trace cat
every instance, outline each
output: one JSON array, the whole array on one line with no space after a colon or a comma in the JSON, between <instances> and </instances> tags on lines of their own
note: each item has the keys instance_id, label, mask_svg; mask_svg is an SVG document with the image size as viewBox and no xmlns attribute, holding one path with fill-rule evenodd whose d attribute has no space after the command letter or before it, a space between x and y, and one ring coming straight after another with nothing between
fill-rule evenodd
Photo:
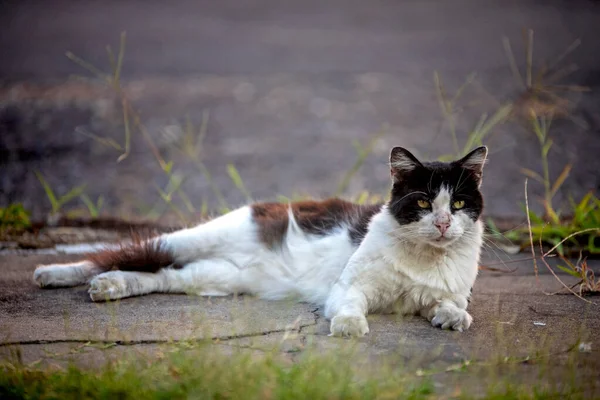
<instances>
[{"instance_id":1,"label":"cat","mask_svg":"<svg viewBox=\"0 0 600 400\"><path fill-rule=\"evenodd\" d=\"M90 254L81 262L37 266L33 280L41 287L64 287L89 283L89 295L93 301L105 301L152 293L194 293L205 296L224 296L236 293L246 293L273 300L296 296L302 301L323 305L325 317L330 321L331 335L361 337L369 332L366 314L371 313L394 313L424 316L435 327L463 331L470 327L473 319L466 310L477 274L482 242L483 228L480 219L483 208L483 199L480 189L487 148L482 146L453 162L421 162L405 148L395 147L391 150L389 162L392 181L390 200L384 204L361 205L338 199L282 203L257 203L245 206L202 224L145 240L139 240Z\"/></svg>"}]
</instances>

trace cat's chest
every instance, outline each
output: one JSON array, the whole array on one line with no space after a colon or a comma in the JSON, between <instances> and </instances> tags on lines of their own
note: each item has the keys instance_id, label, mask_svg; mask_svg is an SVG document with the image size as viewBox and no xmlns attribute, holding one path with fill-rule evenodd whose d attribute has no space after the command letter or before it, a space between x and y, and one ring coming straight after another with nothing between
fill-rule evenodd
<instances>
[{"instance_id":1,"label":"cat's chest","mask_svg":"<svg viewBox=\"0 0 600 400\"><path fill-rule=\"evenodd\" d=\"M449 252L430 253L420 252L415 249L398 249L391 248L386 251L385 257L393 271L398 277L401 291L413 287L431 288L431 290L455 293L460 293L470 290L475 278L477 269L475 260L467 255Z\"/></svg>"}]
</instances>

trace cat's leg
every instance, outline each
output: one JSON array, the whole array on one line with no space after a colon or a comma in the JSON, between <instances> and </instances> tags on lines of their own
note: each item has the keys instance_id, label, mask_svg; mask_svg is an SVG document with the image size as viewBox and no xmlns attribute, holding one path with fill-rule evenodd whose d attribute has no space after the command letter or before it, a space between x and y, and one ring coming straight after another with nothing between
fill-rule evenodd
<instances>
[{"instance_id":1,"label":"cat's leg","mask_svg":"<svg viewBox=\"0 0 600 400\"><path fill-rule=\"evenodd\" d=\"M467 297L454 295L441 300L432 305L421 310L421 315L427 318L434 327L439 327L443 329L451 329L459 331L468 330L472 322L472 317L466 310L468 304Z\"/></svg>"},{"instance_id":2,"label":"cat's leg","mask_svg":"<svg viewBox=\"0 0 600 400\"><path fill-rule=\"evenodd\" d=\"M205 296L222 296L244 291L240 281L240 271L235 265L225 260L203 260L193 262L180 269L165 268L155 273L122 271L111 271L98 275L90 281L89 295L93 301L100 301L113 300L152 293L192 293Z\"/></svg>"},{"instance_id":3,"label":"cat's leg","mask_svg":"<svg viewBox=\"0 0 600 400\"><path fill-rule=\"evenodd\" d=\"M209 259L224 258L233 253L242 253L255 252L258 245L256 235L256 226L253 220L250 207L245 206L195 227L181 230L162 235L158 239L171 254L179 264L185 264L202 259Z\"/></svg>"},{"instance_id":4,"label":"cat's leg","mask_svg":"<svg viewBox=\"0 0 600 400\"><path fill-rule=\"evenodd\" d=\"M366 317L369 311L378 311L388 309L397 298L397 284L393 278L390 265L384 260L370 257L370 248L360 254L360 247L350 260L341 275L339 281L335 283L326 302L325 309L325 317L331 320L330 330L332 336L351 336L362 337L370 331Z\"/></svg>"},{"instance_id":5,"label":"cat's leg","mask_svg":"<svg viewBox=\"0 0 600 400\"><path fill-rule=\"evenodd\" d=\"M94 276L115 269L128 272L153 273L174 266L185 265L200 259L211 259L228 257L232 254L255 254L257 246L256 233L249 207L243 207L201 225L152 238L144 239L134 237L132 242L123 243L88 255L87 259L76 263L44 265L38 266L33 277L34 282L41 287L64 287L84 284Z\"/></svg>"},{"instance_id":6,"label":"cat's leg","mask_svg":"<svg viewBox=\"0 0 600 400\"><path fill-rule=\"evenodd\" d=\"M164 277L156 273L141 272L121 271L116 270L99 274L90 281L90 286L88 292L92 300L96 302L113 300L157 292L164 286Z\"/></svg>"},{"instance_id":7,"label":"cat's leg","mask_svg":"<svg viewBox=\"0 0 600 400\"><path fill-rule=\"evenodd\" d=\"M330 336L346 336L361 337L367 334L369 331L368 323L366 317L368 306L367 298L364 292L360 287L354 286L347 286L338 282L334 286L328 299L325 306L325 314L326 318L331 320L330 329Z\"/></svg>"},{"instance_id":8,"label":"cat's leg","mask_svg":"<svg viewBox=\"0 0 600 400\"><path fill-rule=\"evenodd\" d=\"M33 281L41 287L70 287L85 284L92 277L104 271L90 261L81 261L76 263L41 265L34 270Z\"/></svg>"}]
</instances>

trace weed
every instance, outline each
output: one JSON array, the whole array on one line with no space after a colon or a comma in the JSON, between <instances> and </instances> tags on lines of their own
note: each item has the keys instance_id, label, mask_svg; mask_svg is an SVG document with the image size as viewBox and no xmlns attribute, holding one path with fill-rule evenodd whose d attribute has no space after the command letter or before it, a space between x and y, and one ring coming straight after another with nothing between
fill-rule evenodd
<instances>
[{"instance_id":1,"label":"weed","mask_svg":"<svg viewBox=\"0 0 600 400\"><path fill-rule=\"evenodd\" d=\"M340 196L345 192L352 179L361 168L369 155L371 154L376 143L384 134L387 128L385 125L379 132L372 136L366 145L362 145L358 140L354 140L352 143L357 154L357 158L354 164L345 174L339 184L335 192L335 196Z\"/></svg>"},{"instance_id":2,"label":"weed","mask_svg":"<svg viewBox=\"0 0 600 400\"><path fill-rule=\"evenodd\" d=\"M533 30L526 30L526 66L524 79L519 70L509 40L505 37L503 41L511 69L519 86L523 92L513 103L513 107L519 118L529 132L533 132L538 141L540 153L541 174L530 169L522 168L521 173L543 185L544 194L541 201L544 211L544 215L538 215L531 210L526 211L530 227L521 227L502 235L492 224L488 224L496 236L518 242L522 247L526 246L530 235L533 242L543 242L548 245L555 246L559 255L570 255L577 254L582 250L594 254L600 254L599 238L600 224L600 201L591 191L577 203L571 200L571 207L565 214L553 207L553 199L568 177L572 169L572 164L566 164L555 179L550 176L550 164L549 155L554 143L548 132L555 117L572 118L570 111L574 106L558 93L586 92L589 88L573 85L556 85L558 81L577 69L577 65L571 64L564 68L560 67L561 62L580 45L580 41L576 40L552 62L542 64L538 71L534 71L533 60Z\"/></svg>"},{"instance_id":3,"label":"weed","mask_svg":"<svg viewBox=\"0 0 600 400\"><path fill-rule=\"evenodd\" d=\"M186 118L186 123L182 140L180 145L176 147L181 153L197 167L209 185L219 205L219 211L222 213L229 211L229 206L224 196L219 188L215 183L210 172L202 160L201 154L203 141L206 136L210 113L206 109L203 113L200 127L197 133L195 128L189 117ZM205 200L202 205L202 215L207 215L207 204Z\"/></svg>"},{"instance_id":4,"label":"weed","mask_svg":"<svg viewBox=\"0 0 600 400\"><path fill-rule=\"evenodd\" d=\"M572 52L580 46L581 42L578 38L551 62L542 62L538 69L534 70L533 56L534 38L534 33L533 29L524 30L525 42L525 78L520 72L509 39L503 37L503 43L510 66L512 72L519 87L522 92L514 102L514 111L513 115L525 121L529 121L532 110L538 116L550 118L555 117L574 119L570 112L573 107L572 101L567 98L567 94L589 91L589 88L570 84L564 85L557 83L578 69L577 64L571 63L563 67L562 63Z\"/></svg>"},{"instance_id":5,"label":"weed","mask_svg":"<svg viewBox=\"0 0 600 400\"><path fill-rule=\"evenodd\" d=\"M73 188L63 195L57 196L49 184L44 178L40 172L34 171L37 178L43 187L47 197L51 204L51 215L56 216L60 211L64 205L83 194L86 185L81 185Z\"/></svg>"},{"instance_id":6,"label":"weed","mask_svg":"<svg viewBox=\"0 0 600 400\"><path fill-rule=\"evenodd\" d=\"M90 197L85 194L80 194L80 198L87 208L89 214L92 218L96 218L100 216L100 212L104 203L104 199L103 196L99 196L96 201L97 202L93 202L90 198Z\"/></svg>"},{"instance_id":7,"label":"weed","mask_svg":"<svg viewBox=\"0 0 600 400\"><path fill-rule=\"evenodd\" d=\"M233 164L227 164L227 170L230 178L233 183L238 190L245 195L247 201L250 202L252 201L252 196L246 188L240 175L238 171Z\"/></svg>"},{"instance_id":8,"label":"weed","mask_svg":"<svg viewBox=\"0 0 600 400\"><path fill-rule=\"evenodd\" d=\"M9 230L14 230L18 231L29 228L31 225L30 218L30 213L24 208L22 204L18 203L14 203L0 209L0 231Z\"/></svg>"},{"instance_id":9,"label":"weed","mask_svg":"<svg viewBox=\"0 0 600 400\"><path fill-rule=\"evenodd\" d=\"M556 251L561 255L576 255L582 250L592 254L600 254L600 246L598 242L600 239L600 200L591 191L578 203L573 205L571 209L572 215L562 218L557 215L556 219L548 220L540 217L530 210L529 217L532 222L531 231L533 238L536 243L541 241L552 246L557 246ZM515 233L524 233L524 229L518 229Z\"/></svg>"},{"instance_id":10,"label":"weed","mask_svg":"<svg viewBox=\"0 0 600 400\"><path fill-rule=\"evenodd\" d=\"M100 79L112 88L121 101L125 131L122 145L111 138L102 137L86 131L80 132L101 144L115 149L120 152L117 162L125 160L130 155L132 135L136 132L141 133L160 168L169 180L165 188L154 185L160 198L182 222L187 223L189 214L197 213L197 209L186 194L183 188L185 175L175 169L173 160L167 161L161 154L152 137L142 122L138 112L129 100L120 80L120 74L125 52L125 44L126 34L122 33L119 49L116 58L110 47L106 47L112 69L110 73L104 72L69 51L67 57ZM209 185L219 205L219 213L225 213L231 210L221 191L214 181L210 172L202 160L202 142L207 133L209 114L205 109L203 113L200 129L196 129L188 116L186 120L181 141L175 145L175 149L196 167ZM383 128L380 133L373 136L365 146L357 141L353 142L357 155L357 159L353 165L343 177L334 195L339 196L346 190L350 182L363 165L366 159L372 152L377 140L385 133ZM228 176L235 187L243 194L247 201L252 201L252 197L235 165L230 162L227 166ZM200 215L205 216L208 212L207 200L204 199L200 208ZM157 216L156 207L149 207L148 215ZM184 206L185 210L180 209L175 201L176 195ZM97 211L83 200L91 213ZM289 200L283 196L280 200Z\"/></svg>"},{"instance_id":11,"label":"weed","mask_svg":"<svg viewBox=\"0 0 600 400\"><path fill-rule=\"evenodd\" d=\"M548 134L550 126L552 121L551 117L542 116L538 117L532 109L532 115L531 119L532 129L538 139L540 151L540 158L543 174L542 176L531 170L522 168L522 172L529 177L543 184L544 188L544 197L542 203L545 210L545 216L554 223L559 223L559 217L552 204L552 201L555 195L567 178L572 168L570 164L565 165L562 171L553 183L550 177L548 155L553 145L553 141Z\"/></svg>"},{"instance_id":12,"label":"weed","mask_svg":"<svg viewBox=\"0 0 600 400\"><path fill-rule=\"evenodd\" d=\"M574 263L570 260L564 257L560 258L567 266L557 265L557 268L570 275L578 279L578 281L570 287L571 290L576 289L580 296L588 294L592 295L596 294L600 294L600 280L596 279L594 271L588 267L587 260L580 258Z\"/></svg>"},{"instance_id":13,"label":"weed","mask_svg":"<svg viewBox=\"0 0 600 400\"><path fill-rule=\"evenodd\" d=\"M600 199L590 190L577 204L571 199L571 206L566 216L554 207L553 200L556 194L568 177L572 167L569 163L565 167L555 180L550 176L549 167L550 162L548 155L554 143L548 134L551 123L551 118L533 115L531 119L532 129L538 140L540 151L540 159L542 174L526 168L521 169L522 173L528 177L543 185L544 194L541 200L544 211L544 215L539 215L529 208L526 211L531 226L517 228L509 232L500 233L493 223L488 223L488 226L495 236L505 238L518 243L523 247L527 245L530 234L535 243L542 242L550 246L555 246L559 255L576 255L582 250L594 254L600 254Z\"/></svg>"},{"instance_id":14,"label":"weed","mask_svg":"<svg viewBox=\"0 0 600 400\"><path fill-rule=\"evenodd\" d=\"M104 145L114 148L120 152L116 161L119 163L127 159L131 151L132 136L136 131L141 134L160 168L168 179L168 186L165 190L157 187L159 197L173 210L177 209L173 201L173 196L176 192L191 213L195 210L181 186L183 179L174 169L174 163L165 159L156 145L150 133L142 122L139 114L132 104L122 86L121 73L125 52L126 34L124 31L121 35L119 48L116 58L110 46L107 46L108 57L112 69L110 73L106 73L70 52L66 53L67 57L107 84L115 93L120 100L123 115L124 131L123 145L111 139L103 137L90 133L84 133L89 137ZM178 208L176 214L182 223L188 222L184 214ZM171 193L170 188L175 188Z\"/></svg>"},{"instance_id":15,"label":"weed","mask_svg":"<svg viewBox=\"0 0 600 400\"><path fill-rule=\"evenodd\" d=\"M434 82L439 105L443 117L448 127L452 140L454 152L437 157L441 161L450 161L464 156L475 147L483 145L484 141L494 128L506 121L510 115L512 110L512 105L508 104L500 105L490 118L487 113L482 114L475 126L468 132L464 145L460 146L456 131L456 121L459 110L458 104L465 89L475 81L475 74L469 75L461 87L450 97L447 93L439 74L435 71L434 76Z\"/></svg>"},{"instance_id":16,"label":"weed","mask_svg":"<svg viewBox=\"0 0 600 400\"><path fill-rule=\"evenodd\" d=\"M593 232L597 234L600 233L600 227L595 227L575 232L565 237L545 253L542 248L542 238L540 235L540 260L563 287L571 293L583 300L589 302L582 297L583 294L597 294L599 286L595 278L594 272L588 269L585 260L581 260L574 264L561 255L561 259L566 262L568 268L559 265L558 268L570 275L580 279L577 283L569 287L555 272L546 259L553 256L553 252L561 247L566 242L578 236ZM528 182L526 178L525 183L525 204L529 234L530 246L536 279L538 276L538 269L537 258L535 253L532 221L528 198ZM573 288L579 285L579 294L573 291Z\"/></svg>"}]
</instances>

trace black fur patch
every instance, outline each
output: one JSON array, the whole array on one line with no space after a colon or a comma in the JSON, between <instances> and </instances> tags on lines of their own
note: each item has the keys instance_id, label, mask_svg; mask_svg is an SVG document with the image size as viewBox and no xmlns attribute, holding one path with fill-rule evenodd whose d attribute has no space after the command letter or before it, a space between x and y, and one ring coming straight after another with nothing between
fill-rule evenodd
<instances>
[{"instance_id":1,"label":"black fur patch","mask_svg":"<svg viewBox=\"0 0 600 400\"><path fill-rule=\"evenodd\" d=\"M354 244L359 244L366 234L368 224L373 215L380 211L382 205L363 205L355 204L339 199L329 199L321 201L302 201L289 204L275 203L258 203L251 205L253 218L259 227L259 234L261 241L270 247L281 243L287 230L289 221L288 211L291 206L295 221L304 232L316 235L326 235L340 226L349 226L349 236Z\"/></svg>"},{"instance_id":2,"label":"black fur patch","mask_svg":"<svg viewBox=\"0 0 600 400\"><path fill-rule=\"evenodd\" d=\"M382 204L376 204L374 205L362 205L357 209L358 213L358 218L353 219L349 228L349 235L351 240L354 245L359 245L362 241L366 235L368 231L368 226L373 216L379 212L382 208Z\"/></svg>"}]
</instances>

